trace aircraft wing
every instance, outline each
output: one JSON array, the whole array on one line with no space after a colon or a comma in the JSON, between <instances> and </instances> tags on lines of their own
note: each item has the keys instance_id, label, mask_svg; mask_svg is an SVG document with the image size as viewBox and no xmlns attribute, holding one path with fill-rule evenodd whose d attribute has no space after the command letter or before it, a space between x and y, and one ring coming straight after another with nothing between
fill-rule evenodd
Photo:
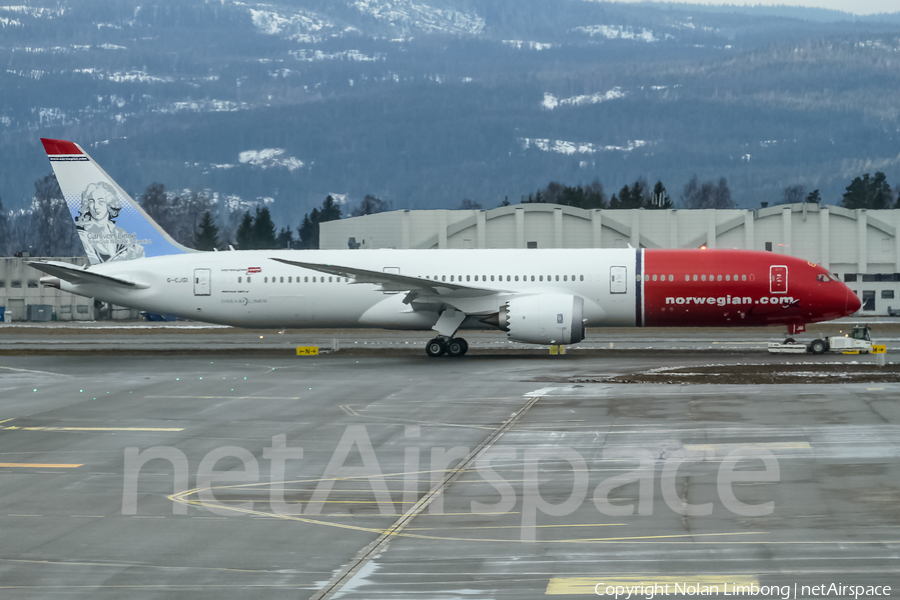
<instances>
[{"instance_id":1,"label":"aircraft wing","mask_svg":"<svg viewBox=\"0 0 900 600\"><path fill-rule=\"evenodd\" d=\"M422 295L451 298L488 296L507 291L496 289L490 289L454 283L433 280L365 269L335 265L302 262L276 258L271 259L275 261L303 268L343 277L353 277L357 283L367 283L378 284L388 291L401 291L416 292Z\"/></svg>"},{"instance_id":2,"label":"aircraft wing","mask_svg":"<svg viewBox=\"0 0 900 600\"><path fill-rule=\"evenodd\" d=\"M114 285L134 289L143 289L147 286L123 279L93 272L84 268L67 263L52 261L27 261L26 264L38 270L68 282L74 285L87 284L95 284Z\"/></svg>"}]
</instances>

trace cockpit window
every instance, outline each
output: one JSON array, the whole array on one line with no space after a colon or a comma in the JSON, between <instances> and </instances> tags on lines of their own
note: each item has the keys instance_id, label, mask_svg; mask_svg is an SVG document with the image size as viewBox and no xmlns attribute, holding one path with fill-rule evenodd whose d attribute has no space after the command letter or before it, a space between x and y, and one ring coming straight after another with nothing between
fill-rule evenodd
<instances>
[{"instance_id":1,"label":"cockpit window","mask_svg":"<svg viewBox=\"0 0 900 600\"><path fill-rule=\"evenodd\" d=\"M841 281L832 273L828 272L826 273L821 273L817 274L817 280L818 282Z\"/></svg>"}]
</instances>

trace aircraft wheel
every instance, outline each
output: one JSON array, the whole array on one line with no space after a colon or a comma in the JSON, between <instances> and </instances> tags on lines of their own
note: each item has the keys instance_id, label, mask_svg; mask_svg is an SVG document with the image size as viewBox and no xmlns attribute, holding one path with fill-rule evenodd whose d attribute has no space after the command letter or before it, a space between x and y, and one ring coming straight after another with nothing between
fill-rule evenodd
<instances>
[{"instance_id":1,"label":"aircraft wheel","mask_svg":"<svg viewBox=\"0 0 900 600\"><path fill-rule=\"evenodd\" d=\"M822 354L828 349L826 342L820 339L817 339L810 343L809 349L812 353L817 355Z\"/></svg>"},{"instance_id":2,"label":"aircraft wheel","mask_svg":"<svg viewBox=\"0 0 900 600\"><path fill-rule=\"evenodd\" d=\"M464 339L458 338L454 338L449 341L446 347L447 354L452 357L458 357L463 356L466 352L468 348L467 344Z\"/></svg>"},{"instance_id":3,"label":"aircraft wheel","mask_svg":"<svg viewBox=\"0 0 900 600\"><path fill-rule=\"evenodd\" d=\"M426 353L431 357L437 357L442 355L447 352L447 346L444 341L438 338L434 338L426 344Z\"/></svg>"}]
</instances>

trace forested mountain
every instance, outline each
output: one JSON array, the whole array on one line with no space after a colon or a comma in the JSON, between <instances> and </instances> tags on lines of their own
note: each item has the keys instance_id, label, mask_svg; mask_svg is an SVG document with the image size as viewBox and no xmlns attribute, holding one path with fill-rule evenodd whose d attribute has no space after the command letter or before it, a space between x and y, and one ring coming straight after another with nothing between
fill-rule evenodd
<instances>
[{"instance_id":1,"label":"forested mountain","mask_svg":"<svg viewBox=\"0 0 900 600\"><path fill-rule=\"evenodd\" d=\"M748 9L554 0L304 0L262 3L221 0L67 0L0 6L0 158L0 196L8 210L31 206L35 182L50 171L38 137L77 140L136 199L154 181L185 196L203 190L215 202L248 210L254 202L268 207L277 226L296 225L328 195L347 204L345 215L369 193L398 208L457 208L464 197L491 209L507 197L514 202L555 180L571 187L597 180L609 191L641 179L664 182L676 205L687 182L727 179L733 203L746 207L778 201L785 187L795 184L819 190L824 203L840 203L848 182L867 172L883 171L891 183L900 180L900 23L896 16L856 19L840 12L797 9Z\"/></svg>"}]
</instances>

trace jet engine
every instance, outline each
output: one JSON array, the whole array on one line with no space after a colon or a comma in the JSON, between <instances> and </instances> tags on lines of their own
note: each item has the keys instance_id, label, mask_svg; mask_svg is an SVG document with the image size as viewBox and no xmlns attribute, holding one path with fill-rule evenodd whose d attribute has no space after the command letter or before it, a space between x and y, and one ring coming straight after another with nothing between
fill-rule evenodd
<instances>
[{"instance_id":1,"label":"jet engine","mask_svg":"<svg viewBox=\"0 0 900 600\"><path fill-rule=\"evenodd\" d=\"M584 298L565 294L540 294L529 296L518 297L507 302L493 318L485 321L507 332L510 340L536 344L571 344L584 340L585 330L583 315Z\"/></svg>"}]
</instances>

